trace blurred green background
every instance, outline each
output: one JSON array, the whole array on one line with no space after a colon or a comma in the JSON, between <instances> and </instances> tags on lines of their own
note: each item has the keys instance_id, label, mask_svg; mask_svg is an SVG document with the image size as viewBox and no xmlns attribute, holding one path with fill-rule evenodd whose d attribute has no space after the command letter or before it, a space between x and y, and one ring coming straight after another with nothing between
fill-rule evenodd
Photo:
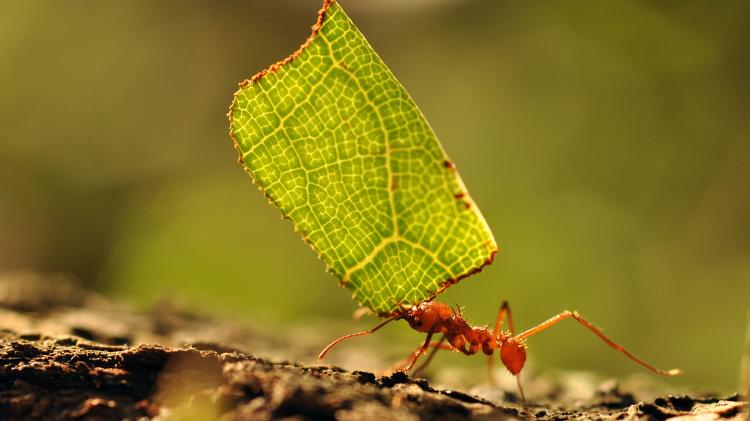
<instances>
[{"instance_id":1,"label":"blurred green background","mask_svg":"<svg viewBox=\"0 0 750 421\"><path fill-rule=\"evenodd\" d=\"M343 6L421 106L489 222L502 249L491 267L451 288L441 299L466 306L465 314L476 323L492 322L501 299L511 301L517 326L524 329L566 308L579 310L636 353L661 367L683 367L687 373L672 384L722 391L735 390L750 292L750 45L750 2L516 2L489 0L342 0ZM247 319L280 332L317 325L321 346L340 334L372 325L374 320L350 321L355 304L276 210L267 204L237 163L224 116L238 82L293 51L307 36L320 2L316 0L66 2L34 0L6 3L0 24L0 268L69 272L93 287L147 307L164 295L200 311ZM569 322L530 340L530 358L539 369L585 369L619 377L641 369L607 349L581 327ZM405 325L386 328L387 357L405 354L423 339ZM481 380L483 359L439 356L439 365L474 364Z\"/></svg>"}]
</instances>

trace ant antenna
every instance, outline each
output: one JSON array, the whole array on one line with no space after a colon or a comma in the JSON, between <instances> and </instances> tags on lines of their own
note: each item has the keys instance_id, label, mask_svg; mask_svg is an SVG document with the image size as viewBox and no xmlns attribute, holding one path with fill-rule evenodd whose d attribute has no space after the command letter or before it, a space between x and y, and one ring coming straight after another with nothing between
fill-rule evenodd
<instances>
[{"instance_id":1,"label":"ant antenna","mask_svg":"<svg viewBox=\"0 0 750 421\"><path fill-rule=\"evenodd\" d=\"M369 330L350 334L344 336L337 339L324 348L318 356L318 360L324 359L326 354L336 345L344 340L349 339L355 337L368 335L378 330L384 326L388 323L396 319L396 317L394 316L382 322L373 328Z\"/></svg>"}]
</instances>

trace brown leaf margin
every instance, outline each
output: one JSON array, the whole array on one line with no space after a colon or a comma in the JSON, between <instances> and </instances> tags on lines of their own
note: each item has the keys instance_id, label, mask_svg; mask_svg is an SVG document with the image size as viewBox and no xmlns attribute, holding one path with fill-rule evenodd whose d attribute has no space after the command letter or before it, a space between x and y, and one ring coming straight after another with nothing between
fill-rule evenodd
<instances>
[{"instance_id":1,"label":"brown leaf margin","mask_svg":"<svg viewBox=\"0 0 750 421\"><path fill-rule=\"evenodd\" d=\"M255 179L245 165L242 156L242 152L232 130L233 124L233 107L239 94L244 89L257 82L268 74L276 73L285 65L296 59L317 36L323 25L329 8L337 0L323 0L322 8L318 11L316 21L311 27L311 33L298 49L285 58L256 73L251 77L239 83L239 89L235 92L227 114L229 122L229 135L238 154L238 161L246 172L250 175L253 182L259 189L270 203L278 209L279 207L276 202ZM377 317L386 318L400 319L407 310L424 302L432 301L439 295L449 288L464 279L479 273L486 267L492 264L496 255L500 250L496 244L495 249L491 251L490 256L479 266L455 278L448 278L439 283L439 287L432 295L418 303L410 304L390 313L378 313ZM303 239L320 257L320 253L313 244L308 241L305 235L302 235ZM447 168L456 169L450 160L445 162L450 164ZM296 226L293 222L294 232L299 232ZM282 213L282 219L291 219ZM338 284L343 287L346 285Z\"/></svg>"},{"instance_id":2,"label":"brown leaf margin","mask_svg":"<svg viewBox=\"0 0 750 421\"><path fill-rule=\"evenodd\" d=\"M270 73L275 73L283 66L297 58L314 39L321 29L330 5L336 1L334 0L324 0L321 8L318 12L316 21L311 28L311 33L299 48L287 57L273 64L267 68L257 73L250 78L239 83L239 88L242 89L256 82Z\"/></svg>"}]
</instances>

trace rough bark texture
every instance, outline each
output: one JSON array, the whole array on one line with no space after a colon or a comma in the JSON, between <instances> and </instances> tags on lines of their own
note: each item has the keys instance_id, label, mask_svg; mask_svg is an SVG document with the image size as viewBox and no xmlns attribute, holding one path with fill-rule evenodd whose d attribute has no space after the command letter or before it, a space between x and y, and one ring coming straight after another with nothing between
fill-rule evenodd
<instances>
[{"instance_id":1,"label":"rough bark texture","mask_svg":"<svg viewBox=\"0 0 750 421\"><path fill-rule=\"evenodd\" d=\"M186 419L312 419L335 420L502 419L525 418L552 419L666 419L683 415L703 419L741 419L744 405L736 395L721 399L709 397L669 396L639 403L632 394L622 391L614 384L599 389L594 399L586 404L567 407L550 397L549 404L523 406L515 402L492 401L461 392L434 388L424 380L411 378L401 373L383 377L366 372L350 372L330 367L305 366L289 362L270 361L250 354L258 349L282 348L277 339L257 335L247 329L178 312L165 306L152 314L138 314L79 288L64 280L17 273L0 280L0 419L106 420L163 418Z\"/></svg>"}]
</instances>

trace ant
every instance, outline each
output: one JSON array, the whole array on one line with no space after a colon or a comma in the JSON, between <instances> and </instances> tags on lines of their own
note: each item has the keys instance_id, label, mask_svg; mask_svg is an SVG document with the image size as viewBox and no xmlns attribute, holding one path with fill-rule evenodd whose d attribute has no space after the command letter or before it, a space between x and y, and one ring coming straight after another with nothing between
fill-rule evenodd
<instances>
[{"instance_id":1,"label":"ant","mask_svg":"<svg viewBox=\"0 0 750 421\"><path fill-rule=\"evenodd\" d=\"M516 335L508 302L504 301L500 308L493 331L485 327L471 326L463 317L460 308L453 309L446 304L434 301L426 301L388 319L369 330L350 334L337 339L323 349L317 358L321 361L333 347L344 340L359 336L369 335L394 320L405 319L415 331L427 333L426 340L397 367L397 371L409 372L428 348L433 348L427 359L413 372L416 374L424 370L431 361L438 350L443 349L462 353L466 355L473 355L481 350L487 356L490 370L493 363L493 353L498 349L500 360L508 371L516 377L521 399L525 404L525 398L519 375L526 361L526 339L549 328L566 319L571 318L577 321L592 332L613 349L624 354L630 359L658 375L673 376L681 373L680 369L663 370L656 368L637 357L607 337L604 333L582 317L577 312L563 311L538 325ZM434 334L443 334L439 341L431 342ZM506 318L509 330L500 331Z\"/></svg>"}]
</instances>

